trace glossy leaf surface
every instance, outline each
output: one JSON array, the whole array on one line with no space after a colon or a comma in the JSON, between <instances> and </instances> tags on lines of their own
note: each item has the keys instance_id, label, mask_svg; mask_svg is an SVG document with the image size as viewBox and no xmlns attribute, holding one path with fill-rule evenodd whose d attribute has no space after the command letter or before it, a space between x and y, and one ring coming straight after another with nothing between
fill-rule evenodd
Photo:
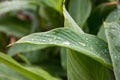
<instances>
[{"instance_id":1,"label":"glossy leaf surface","mask_svg":"<svg viewBox=\"0 0 120 80\"><path fill-rule=\"evenodd\" d=\"M112 59L113 69L115 74L116 80L120 80L120 75L119 77L120 73L120 69L119 71L120 65L120 34L119 36L120 32L120 22L112 22L110 23L105 23L105 32L107 39L109 47L110 54Z\"/></svg>"},{"instance_id":2,"label":"glossy leaf surface","mask_svg":"<svg viewBox=\"0 0 120 80\"><path fill-rule=\"evenodd\" d=\"M15 43L18 44L30 44L28 45L34 44L42 46L59 46L68 48L82 53L85 55L86 55L92 58L105 65L110 67L111 66L111 62L108 52L107 47L107 43L106 43L102 40L101 40L94 36L86 34L79 34L79 35L73 31L69 29L65 28L66 29L59 28L61 29L57 29L50 31L42 33L37 33L24 37Z\"/></svg>"}]
</instances>

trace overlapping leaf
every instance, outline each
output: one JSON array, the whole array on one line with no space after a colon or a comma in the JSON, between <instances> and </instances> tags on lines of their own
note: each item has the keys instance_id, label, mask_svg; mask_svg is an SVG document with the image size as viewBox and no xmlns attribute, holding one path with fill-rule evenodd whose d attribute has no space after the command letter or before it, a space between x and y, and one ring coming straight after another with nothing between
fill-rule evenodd
<instances>
[{"instance_id":1,"label":"overlapping leaf","mask_svg":"<svg viewBox=\"0 0 120 80\"><path fill-rule=\"evenodd\" d=\"M119 77L120 73L120 69L119 71L120 65L120 34L119 36L120 32L120 22L113 22L109 23L105 23L105 32L107 39L110 53L112 60L114 73L115 73L116 80L120 80L120 75Z\"/></svg>"},{"instance_id":2,"label":"overlapping leaf","mask_svg":"<svg viewBox=\"0 0 120 80\"><path fill-rule=\"evenodd\" d=\"M79 34L79 35L73 31L69 29L63 28L64 29L59 28L61 29L57 29L47 32L41 33L37 33L24 37L15 43L20 44L30 44L28 45L34 44L42 46L58 46L65 47L70 49L75 50L84 54L85 55L89 56L90 57L107 66L110 67L111 63L111 62L108 52L107 47L107 43L106 43L103 41L94 36L86 34Z\"/></svg>"},{"instance_id":3,"label":"overlapping leaf","mask_svg":"<svg viewBox=\"0 0 120 80\"><path fill-rule=\"evenodd\" d=\"M3 80L31 80L29 79L15 71L16 70L13 70L10 68L2 64L0 64L0 79Z\"/></svg>"},{"instance_id":4,"label":"overlapping leaf","mask_svg":"<svg viewBox=\"0 0 120 80\"><path fill-rule=\"evenodd\" d=\"M30 24L29 26L30 23L25 21L25 22L18 19L14 17L3 17L5 18L0 18L0 31L17 37L22 37L28 34L30 29Z\"/></svg>"},{"instance_id":5,"label":"overlapping leaf","mask_svg":"<svg viewBox=\"0 0 120 80\"><path fill-rule=\"evenodd\" d=\"M61 13L62 13L62 8L63 0L42 0L42 2L53 8Z\"/></svg>"},{"instance_id":6,"label":"overlapping leaf","mask_svg":"<svg viewBox=\"0 0 120 80\"><path fill-rule=\"evenodd\" d=\"M106 22L113 22L120 21L120 10L118 9L116 9L110 13L105 21ZM102 25L98 34L98 37L102 39L107 42L104 30L104 26Z\"/></svg>"},{"instance_id":7,"label":"overlapping leaf","mask_svg":"<svg viewBox=\"0 0 120 80\"><path fill-rule=\"evenodd\" d=\"M36 80L58 80L58 79L53 77L50 75L45 71L41 69L29 67L24 67L19 64L14 60L10 57L6 55L5 54L0 52L0 62L1 62L10 67L11 68L12 68L23 75L29 78L29 79Z\"/></svg>"},{"instance_id":8,"label":"overlapping leaf","mask_svg":"<svg viewBox=\"0 0 120 80\"><path fill-rule=\"evenodd\" d=\"M70 2L68 8L70 14L76 22L80 27L83 27L85 23L91 12L91 8L92 6L90 0L70 0Z\"/></svg>"}]
</instances>

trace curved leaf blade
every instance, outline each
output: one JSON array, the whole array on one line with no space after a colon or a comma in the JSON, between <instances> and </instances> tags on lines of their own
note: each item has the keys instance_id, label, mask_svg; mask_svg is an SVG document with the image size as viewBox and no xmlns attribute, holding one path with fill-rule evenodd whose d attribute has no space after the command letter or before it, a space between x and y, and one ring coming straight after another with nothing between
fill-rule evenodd
<instances>
[{"instance_id":1,"label":"curved leaf blade","mask_svg":"<svg viewBox=\"0 0 120 80\"><path fill-rule=\"evenodd\" d=\"M120 21L120 13L119 9L116 9L114 10L110 13L105 21L106 22L113 22ZM104 26L102 25L97 35L99 35L97 36L107 42L106 36L105 35Z\"/></svg>"},{"instance_id":2,"label":"curved leaf blade","mask_svg":"<svg viewBox=\"0 0 120 80\"><path fill-rule=\"evenodd\" d=\"M29 79L36 80L47 80L47 77L42 74L43 73L47 75L49 74L43 70L42 71L38 69L37 71L39 72L37 72L33 70L33 71L29 68L28 67L24 67L19 64L9 56L5 55L5 54L0 52L0 62L1 62L13 69L25 76L29 78ZM50 80L59 80L49 75L48 77L51 77Z\"/></svg>"},{"instance_id":3,"label":"curved leaf blade","mask_svg":"<svg viewBox=\"0 0 120 80\"><path fill-rule=\"evenodd\" d=\"M102 40L101 40L94 36L87 34L78 34L71 30L66 28L58 28L60 29L56 29L51 31L40 33L31 34L31 35L24 37L15 43L18 44L30 44L28 45L35 44L41 46L59 46L68 48L79 52L92 58L106 66L111 67L111 62L107 47L107 43L106 43Z\"/></svg>"},{"instance_id":4,"label":"curved leaf blade","mask_svg":"<svg viewBox=\"0 0 120 80\"><path fill-rule=\"evenodd\" d=\"M119 77L120 73L120 69L119 71L120 65L120 44L119 39L120 41L120 34L119 36L120 32L120 22L113 22L111 23L105 23L105 32L107 39L110 53L113 65L113 69L115 74L116 80L120 80L120 75Z\"/></svg>"},{"instance_id":5,"label":"curved leaf blade","mask_svg":"<svg viewBox=\"0 0 120 80\"><path fill-rule=\"evenodd\" d=\"M0 64L0 79L3 80L31 80L29 79L24 76L20 74L14 70L8 67L3 64Z\"/></svg>"},{"instance_id":6,"label":"curved leaf blade","mask_svg":"<svg viewBox=\"0 0 120 80\"><path fill-rule=\"evenodd\" d=\"M67 63L68 61L67 66L68 76L68 80L115 80L113 76L111 75L113 75L110 70L105 67L99 63L92 59L84 55L79 53L72 50L67 50Z\"/></svg>"},{"instance_id":7,"label":"curved leaf blade","mask_svg":"<svg viewBox=\"0 0 120 80\"><path fill-rule=\"evenodd\" d=\"M73 30L79 33L80 31L80 33L84 33L77 23L76 23L67 11L64 5L63 7L63 12L65 20L64 21L64 27L68 27Z\"/></svg>"}]
</instances>

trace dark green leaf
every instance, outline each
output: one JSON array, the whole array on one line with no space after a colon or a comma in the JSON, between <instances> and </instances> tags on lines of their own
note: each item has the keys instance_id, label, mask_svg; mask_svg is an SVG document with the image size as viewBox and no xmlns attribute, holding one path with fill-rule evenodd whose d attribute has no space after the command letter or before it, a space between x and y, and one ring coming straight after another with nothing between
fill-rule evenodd
<instances>
[{"instance_id":1,"label":"dark green leaf","mask_svg":"<svg viewBox=\"0 0 120 80\"><path fill-rule=\"evenodd\" d=\"M63 0L42 0L42 2L53 8L61 13L62 13L62 8Z\"/></svg>"},{"instance_id":2,"label":"dark green leaf","mask_svg":"<svg viewBox=\"0 0 120 80\"><path fill-rule=\"evenodd\" d=\"M91 14L88 20L88 25L90 29L90 33L95 34L97 33L99 29L103 22L104 19L105 21L105 19L112 10L116 8L116 3L115 2L111 2L111 4L109 1L108 3L104 3L99 5L96 7L95 8Z\"/></svg>"},{"instance_id":3,"label":"dark green leaf","mask_svg":"<svg viewBox=\"0 0 120 80\"><path fill-rule=\"evenodd\" d=\"M30 29L30 23L29 22L25 22L18 19L14 17L10 17L6 16L8 17L1 17L0 20L0 31L6 33L7 33L14 36L19 37L20 37L24 36L28 34Z\"/></svg>"}]
</instances>

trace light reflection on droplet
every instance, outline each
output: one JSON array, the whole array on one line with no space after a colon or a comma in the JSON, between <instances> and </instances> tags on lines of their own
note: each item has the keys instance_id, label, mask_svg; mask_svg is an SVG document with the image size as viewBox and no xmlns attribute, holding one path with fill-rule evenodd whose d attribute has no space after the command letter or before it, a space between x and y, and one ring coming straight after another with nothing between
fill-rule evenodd
<instances>
[{"instance_id":1,"label":"light reflection on droplet","mask_svg":"<svg viewBox=\"0 0 120 80\"><path fill-rule=\"evenodd\" d=\"M71 44L67 41L62 43L64 45L69 45Z\"/></svg>"},{"instance_id":2,"label":"light reflection on droplet","mask_svg":"<svg viewBox=\"0 0 120 80\"><path fill-rule=\"evenodd\" d=\"M81 44L79 45L86 46L86 44L79 42L77 43Z\"/></svg>"}]
</instances>

